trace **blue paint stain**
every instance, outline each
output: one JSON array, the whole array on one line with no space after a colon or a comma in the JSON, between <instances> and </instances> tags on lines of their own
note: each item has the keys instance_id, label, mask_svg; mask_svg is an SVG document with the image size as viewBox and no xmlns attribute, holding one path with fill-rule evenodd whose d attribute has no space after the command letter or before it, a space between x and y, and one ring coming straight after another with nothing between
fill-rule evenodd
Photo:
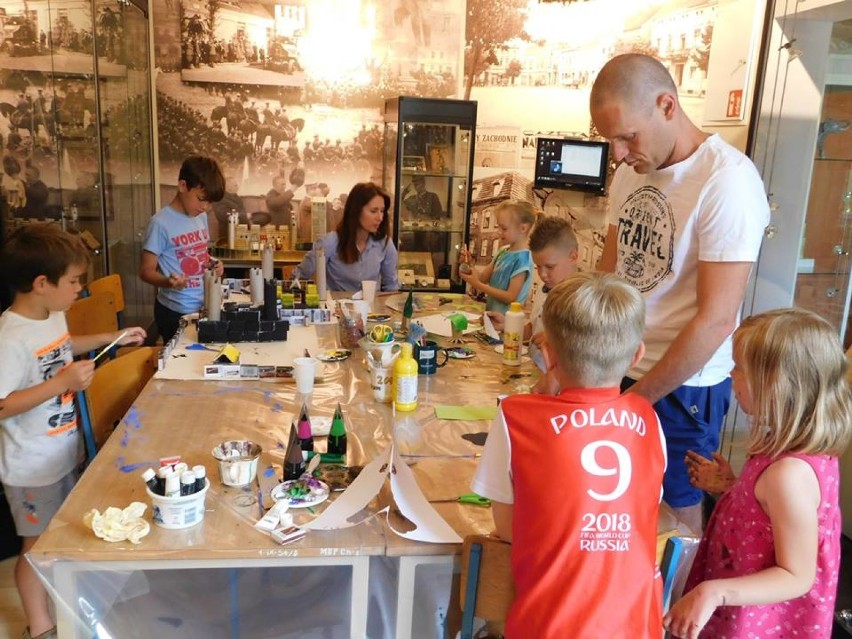
<instances>
[{"instance_id":1,"label":"blue paint stain","mask_svg":"<svg viewBox=\"0 0 852 639\"><path fill-rule=\"evenodd\" d=\"M268 478L274 476L275 474L275 470L270 466L269 466L265 469L264 473L264 476Z\"/></svg>"},{"instance_id":2,"label":"blue paint stain","mask_svg":"<svg viewBox=\"0 0 852 639\"><path fill-rule=\"evenodd\" d=\"M158 466L158 462L146 461L134 463L125 463L125 457L117 457L115 464L116 468L121 472L125 474L135 472L141 469Z\"/></svg>"},{"instance_id":3,"label":"blue paint stain","mask_svg":"<svg viewBox=\"0 0 852 639\"><path fill-rule=\"evenodd\" d=\"M124 429L122 436L121 442L120 443L121 447L126 448L129 442L130 438L130 431L126 429Z\"/></svg>"},{"instance_id":4,"label":"blue paint stain","mask_svg":"<svg viewBox=\"0 0 852 639\"><path fill-rule=\"evenodd\" d=\"M272 399L274 394L270 391L263 391L263 394L265 403L269 403Z\"/></svg>"},{"instance_id":5,"label":"blue paint stain","mask_svg":"<svg viewBox=\"0 0 852 639\"><path fill-rule=\"evenodd\" d=\"M141 416L137 408L133 404L129 410L123 421L127 424L133 428L137 430L142 428Z\"/></svg>"},{"instance_id":6,"label":"blue paint stain","mask_svg":"<svg viewBox=\"0 0 852 639\"><path fill-rule=\"evenodd\" d=\"M284 407L280 402L275 402L272 406L270 410L273 412L285 412L285 408Z\"/></svg>"},{"instance_id":7,"label":"blue paint stain","mask_svg":"<svg viewBox=\"0 0 852 639\"><path fill-rule=\"evenodd\" d=\"M286 447L286 445L280 440L278 440L276 446L277 448L281 449L285 449Z\"/></svg>"}]
</instances>

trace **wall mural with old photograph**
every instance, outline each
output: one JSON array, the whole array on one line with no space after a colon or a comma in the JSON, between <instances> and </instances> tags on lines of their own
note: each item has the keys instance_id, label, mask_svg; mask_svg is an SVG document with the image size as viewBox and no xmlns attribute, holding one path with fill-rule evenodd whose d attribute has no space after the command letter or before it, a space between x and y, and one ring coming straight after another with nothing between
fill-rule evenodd
<instances>
[{"instance_id":1,"label":"wall mural with old photograph","mask_svg":"<svg viewBox=\"0 0 852 639\"><path fill-rule=\"evenodd\" d=\"M497 202L508 197L529 199L548 213L572 218L581 237L581 261L590 268L599 255L604 225L603 198L532 187L536 135L592 136L588 107L589 89L598 69L614 54L633 51L656 55L670 68L686 110L696 122L705 123L704 105L714 61L709 53L721 27L729 33L733 22L745 31L744 50L731 53L750 61L761 0L732 3L721 0L583 0L551 2L542 0L292 0L288 2L244 2L219 0L155 0L154 19L159 117L160 171L163 197L173 189L180 160L192 152L211 154L224 165L232 198L210 219L214 232L229 208L237 208L245 220L275 207L280 220L297 213L300 239L309 239L310 197L329 199L328 228L338 219L347 192L356 181L381 181L383 140L382 108L386 98L405 95L477 100L478 108L473 204L472 253L485 263L494 255L495 217L486 214ZM743 125L744 102L727 124ZM734 88L748 95L741 67ZM427 158L402 158L410 163ZM715 63L722 74L725 61Z\"/></svg>"}]
</instances>

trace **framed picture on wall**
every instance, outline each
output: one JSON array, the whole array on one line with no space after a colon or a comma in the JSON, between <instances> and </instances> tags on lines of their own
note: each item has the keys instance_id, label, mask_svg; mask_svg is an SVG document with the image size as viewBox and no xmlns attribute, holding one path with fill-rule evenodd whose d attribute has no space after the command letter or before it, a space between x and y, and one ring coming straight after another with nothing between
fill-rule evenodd
<instances>
[{"instance_id":1,"label":"framed picture on wall","mask_svg":"<svg viewBox=\"0 0 852 639\"><path fill-rule=\"evenodd\" d=\"M422 156L403 155L402 166L403 170L422 171L426 171L426 158Z\"/></svg>"},{"instance_id":2,"label":"framed picture on wall","mask_svg":"<svg viewBox=\"0 0 852 639\"><path fill-rule=\"evenodd\" d=\"M453 164L453 150L451 146L444 144L427 144L427 171L434 173L452 173L454 169Z\"/></svg>"},{"instance_id":3,"label":"framed picture on wall","mask_svg":"<svg viewBox=\"0 0 852 639\"><path fill-rule=\"evenodd\" d=\"M416 278L434 278L434 270L431 252L400 252L398 260L398 271L411 270Z\"/></svg>"}]
</instances>

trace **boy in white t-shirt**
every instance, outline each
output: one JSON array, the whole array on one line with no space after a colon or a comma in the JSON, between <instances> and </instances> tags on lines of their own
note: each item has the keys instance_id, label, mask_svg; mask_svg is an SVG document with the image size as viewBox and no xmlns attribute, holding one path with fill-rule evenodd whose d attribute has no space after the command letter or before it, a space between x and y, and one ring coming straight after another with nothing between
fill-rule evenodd
<instances>
[{"instance_id":1,"label":"boy in white t-shirt","mask_svg":"<svg viewBox=\"0 0 852 639\"><path fill-rule=\"evenodd\" d=\"M94 362L90 360L74 362L72 356L92 351L118 338L118 332L69 337L64 311L74 302L81 289L81 279L88 267L88 251L78 237L62 231L54 224L28 224L15 232L4 247L0 267L15 296L12 305L0 317L0 350L5 356L0 372L0 478L23 546L15 568L15 579L28 623L23 639L51 639L57 634L48 606L48 594L25 556L56 513L77 479L82 452L73 394L88 387L94 374ZM118 344L141 343L145 337L144 329L134 326Z\"/></svg>"}]
</instances>

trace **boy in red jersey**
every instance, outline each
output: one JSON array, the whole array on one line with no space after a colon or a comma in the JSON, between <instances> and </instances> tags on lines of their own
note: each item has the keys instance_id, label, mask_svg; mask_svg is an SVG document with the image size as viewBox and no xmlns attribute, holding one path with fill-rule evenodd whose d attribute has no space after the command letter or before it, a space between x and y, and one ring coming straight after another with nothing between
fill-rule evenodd
<instances>
[{"instance_id":1,"label":"boy in red jersey","mask_svg":"<svg viewBox=\"0 0 852 639\"><path fill-rule=\"evenodd\" d=\"M644 301L637 289L615 275L600 273L575 273L550 290L543 311L545 361L562 389L557 395L515 395L504 400L490 433L471 488L493 501L493 514L498 536L512 542L512 568L517 593L505 626L508 639L524 637L589 639L600 637L659 638L662 634L661 580L656 567L657 516L666 461L664 440L656 413L645 399L634 394L620 395L619 385L624 373L643 356Z\"/></svg>"}]
</instances>

